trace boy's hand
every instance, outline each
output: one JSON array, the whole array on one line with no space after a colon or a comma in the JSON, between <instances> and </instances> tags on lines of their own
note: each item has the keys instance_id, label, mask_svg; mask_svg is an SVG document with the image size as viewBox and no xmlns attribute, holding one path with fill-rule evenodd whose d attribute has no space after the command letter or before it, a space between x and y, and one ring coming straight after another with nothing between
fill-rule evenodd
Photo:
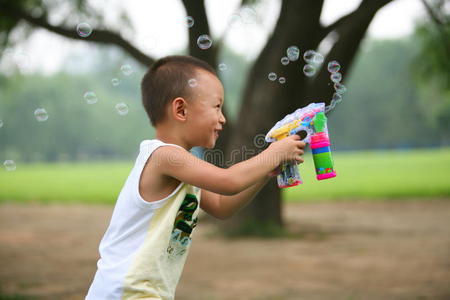
<instances>
[{"instance_id":1,"label":"boy's hand","mask_svg":"<svg viewBox=\"0 0 450 300\"><path fill-rule=\"evenodd\" d=\"M304 154L304 150L303 150L306 145L306 143L301 140L300 136L296 135L292 135L279 141L273 142L267 149L271 154L272 157L277 160L278 164L280 165L286 162L290 162L303 163L302 155ZM270 173L272 174L276 169Z\"/></svg>"}]
</instances>

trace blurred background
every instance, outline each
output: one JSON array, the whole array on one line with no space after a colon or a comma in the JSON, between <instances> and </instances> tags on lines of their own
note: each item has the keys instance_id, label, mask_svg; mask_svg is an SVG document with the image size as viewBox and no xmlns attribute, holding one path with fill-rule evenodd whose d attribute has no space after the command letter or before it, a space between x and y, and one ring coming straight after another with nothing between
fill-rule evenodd
<instances>
[{"instance_id":1,"label":"blurred background","mask_svg":"<svg viewBox=\"0 0 450 300\"><path fill-rule=\"evenodd\" d=\"M208 61L216 70L225 87L225 112L228 122L217 144L228 162L211 162L224 168L263 150L255 140L287 114L311 102L323 102L336 107L328 115L333 154L338 178L321 182L316 181L310 152L300 170L306 184L280 191L274 181L267 185L250 205L234 218L219 225L205 216L205 232L199 234L199 244L186 271L189 279L182 281L180 299L443 299L450 296L448 287L450 243L447 231L440 231L449 225L450 165L450 4L440 0L326 0L322 1L294 0L117 1L77 0L0 0L0 215L0 240L5 246L0 253L0 299L27 299L31 297L50 299L80 299L95 270L96 247L107 224L117 196L132 166L141 140L154 138L155 133L141 105L140 81L148 66L157 59L166 55L189 54ZM229 243L228 239L211 240L210 230L240 238L230 251L241 253L259 248L270 249L274 262L305 253L295 247L307 247L306 252L325 254L328 248L316 242L343 233L360 237L364 233L391 233L413 235L388 261L378 261L385 249L359 240L351 241L356 248L342 248L344 257L336 257L334 275L316 276L325 286L303 285L287 281L265 294L255 292L263 282L275 280L261 270L254 272L253 280L239 286L234 273L224 275L241 297L218 284L207 281L214 275L200 277L194 270L200 263L204 247L213 247L218 254L217 263L230 264L227 253L219 254ZM382 280L391 268L377 267L400 261L407 249L427 240L419 233L430 238L429 251L437 255L431 258L418 251L417 264L408 269L399 264L399 274L410 274L426 268L423 277L411 277L389 285ZM42 236L52 239L55 235L70 241L54 240L53 248L65 254L74 244L85 245L78 261L86 265L72 277L56 276L57 265L66 259L42 242ZM366 258L366 269L357 263L352 271L361 274L372 269L378 275L361 282L347 276L345 260L353 258L352 250ZM54 267L39 275L14 263L18 258L34 265L46 259L53 259ZM232 150L251 149L234 160L227 159ZM257 250L254 271L261 261L272 261ZM31 258L22 249L30 246L42 255ZM276 238L288 253L275 254L278 248L269 237ZM250 258L242 254L234 263L243 267ZM328 64L334 60L340 66L331 71ZM424 218L416 224L409 219L418 216ZM348 278L336 287L336 278ZM322 270L320 265L310 265L311 270ZM80 235L80 229L90 232L90 236ZM198 296L185 295L200 289ZM71 284L75 278L84 278L77 284ZM65 229L49 233L56 226ZM384 245L393 247L390 238ZM194 152L201 157L203 148ZM206 264L204 275L212 266Z\"/></svg>"}]
</instances>

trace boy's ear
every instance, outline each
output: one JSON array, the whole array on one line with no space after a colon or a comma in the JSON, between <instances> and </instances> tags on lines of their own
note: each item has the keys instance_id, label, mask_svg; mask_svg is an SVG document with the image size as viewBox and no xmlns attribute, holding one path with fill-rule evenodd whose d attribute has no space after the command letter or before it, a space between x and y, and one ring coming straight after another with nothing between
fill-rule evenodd
<instances>
[{"instance_id":1,"label":"boy's ear","mask_svg":"<svg viewBox=\"0 0 450 300\"><path fill-rule=\"evenodd\" d=\"M186 121L187 113L186 115L187 107L187 103L185 99L180 97L176 98L172 101L172 114L175 119L182 122Z\"/></svg>"}]
</instances>

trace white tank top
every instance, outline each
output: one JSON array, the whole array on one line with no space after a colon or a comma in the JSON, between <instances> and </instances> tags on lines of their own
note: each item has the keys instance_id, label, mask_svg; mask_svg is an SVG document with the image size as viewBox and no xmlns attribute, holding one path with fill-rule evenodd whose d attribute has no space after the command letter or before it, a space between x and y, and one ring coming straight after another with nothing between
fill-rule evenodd
<instances>
[{"instance_id":1,"label":"white tank top","mask_svg":"<svg viewBox=\"0 0 450 300\"><path fill-rule=\"evenodd\" d=\"M154 150L161 146L169 145L181 147L177 145L168 144L155 139L143 141L140 146L140 151L135 164L122 189L117 200L109 226L99 246L100 258L97 264L98 268L86 298L88 300L139 299L174 299L175 290L181 275L191 241L191 234L197 223L201 192L199 188L181 182L170 195L163 199L152 202L144 201L139 192L139 181L144 167L148 159Z\"/></svg>"}]
</instances>

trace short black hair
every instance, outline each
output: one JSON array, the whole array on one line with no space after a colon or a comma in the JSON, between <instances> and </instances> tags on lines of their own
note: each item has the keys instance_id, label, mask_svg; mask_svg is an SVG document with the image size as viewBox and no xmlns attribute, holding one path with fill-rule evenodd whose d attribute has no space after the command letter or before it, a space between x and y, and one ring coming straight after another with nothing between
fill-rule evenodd
<instances>
[{"instance_id":1,"label":"short black hair","mask_svg":"<svg viewBox=\"0 0 450 300\"><path fill-rule=\"evenodd\" d=\"M158 60L151 65L141 81L142 103L153 126L155 126L165 118L165 110L168 103L172 100L178 97L189 98L190 93L188 81L195 77L195 73L200 69L211 73L217 77L215 70L206 62L191 56L181 56L177 55L164 57Z\"/></svg>"}]
</instances>

